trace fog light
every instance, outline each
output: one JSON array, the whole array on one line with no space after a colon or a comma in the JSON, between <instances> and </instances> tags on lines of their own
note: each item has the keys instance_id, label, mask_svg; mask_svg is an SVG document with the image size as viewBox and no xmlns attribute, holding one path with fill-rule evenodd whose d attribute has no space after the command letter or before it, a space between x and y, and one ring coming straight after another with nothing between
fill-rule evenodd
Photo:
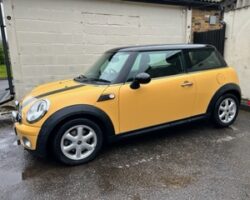
<instances>
[{"instance_id":1,"label":"fog light","mask_svg":"<svg viewBox=\"0 0 250 200\"><path fill-rule=\"evenodd\" d=\"M31 147L31 143L29 139L25 137L23 137L22 140L23 144L25 147L30 149Z\"/></svg>"}]
</instances>

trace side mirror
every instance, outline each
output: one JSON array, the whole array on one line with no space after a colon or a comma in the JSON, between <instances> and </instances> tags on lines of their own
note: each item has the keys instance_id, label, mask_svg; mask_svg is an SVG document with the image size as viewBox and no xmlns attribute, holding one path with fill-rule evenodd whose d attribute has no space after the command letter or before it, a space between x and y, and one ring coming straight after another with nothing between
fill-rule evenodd
<instances>
[{"instance_id":1,"label":"side mirror","mask_svg":"<svg viewBox=\"0 0 250 200\"><path fill-rule=\"evenodd\" d=\"M147 73L140 73L138 74L137 74L133 81L130 85L130 86L132 89L136 89L140 88L140 84L146 84L150 82L151 80L151 78L149 74Z\"/></svg>"}]
</instances>

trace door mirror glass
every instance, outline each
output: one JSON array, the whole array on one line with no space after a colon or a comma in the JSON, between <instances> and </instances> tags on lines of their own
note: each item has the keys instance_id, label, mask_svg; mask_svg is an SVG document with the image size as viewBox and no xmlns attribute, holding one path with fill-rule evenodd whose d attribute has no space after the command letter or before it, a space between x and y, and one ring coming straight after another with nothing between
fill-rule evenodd
<instances>
[{"instance_id":1,"label":"door mirror glass","mask_svg":"<svg viewBox=\"0 0 250 200\"><path fill-rule=\"evenodd\" d=\"M140 88L140 84L146 84L150 82L151 80L151 78L149 74L147 73L140 73L138 74L137 74L130 86L132 89L136 89Z\"/></svg>"}]
</instances>

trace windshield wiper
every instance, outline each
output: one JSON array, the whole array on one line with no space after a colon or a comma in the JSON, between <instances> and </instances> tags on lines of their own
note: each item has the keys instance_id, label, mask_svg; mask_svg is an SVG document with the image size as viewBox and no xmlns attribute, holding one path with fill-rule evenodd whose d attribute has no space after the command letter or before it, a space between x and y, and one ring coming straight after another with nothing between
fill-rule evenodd
<instances>
[{"instance_id":1,"label":"windshield wiper","mask_svg":"<svg viewBox=\"0 0 250 200\"><path fill-rule=\"evenodd\" d=\"M109 81L104 79L98 78L91 78L87 77L84 75L79 75L78 77L74 78L75 81L79 81L80 82L85 81L83 82L88 81L95 81L99 82L112 83Z\"/></svg>"},{"instance_id":2,"label":"windshield wiper","mask_svg":"<svg viewBox=\"0 0 250 200\"><path fill-rule=\"evenodd\" d=\"M104 79L98 78L90 78L87 80L94 81L103 82L107 83L111 83L112 82Z\"/></svg>"},{"instance_id":3,"label":"windshield wiper","mask_svg":"<svg viewBox=\"0 0 250 200\"><path fill-rule=\"evenodd\" d=\"M88 79L86 76L81 74L82 75L80 75L77 77L75 78L80 79Z\"/></svg>"},{"instance_id":4,"label":"windshield wiper","mask_svg":"<svg viewBox=\"0 0 250 200\"><path fill-rule=\"evenodd\" d=\"M80 81L87 80L89 79L85 76L81 74L82 75L78 75L80 76L74 78L75 81Z\"/></svg>"}]
</instances>

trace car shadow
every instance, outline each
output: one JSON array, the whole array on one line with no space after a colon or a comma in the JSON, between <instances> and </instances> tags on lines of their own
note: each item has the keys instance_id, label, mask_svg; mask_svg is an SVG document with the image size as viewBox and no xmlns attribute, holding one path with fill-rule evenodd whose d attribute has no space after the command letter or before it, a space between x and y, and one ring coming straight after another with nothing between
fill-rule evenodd
<instances>
[{"instance_id":1,"label":"car shadow","mask_svg":"<svg viewBox=\"0 0 250 200\"><path fill-rule=\"evenodd\" d=\"M154 142L160 141L164 139L170 140L178 138L185 136L186 137L193 136L197 134L200 134L201 131L210 129L214 131L215 127L210 121L206 120L200 120L193 122L187 123L180 125L175 126L162 129L157 131L153 131L138 135L120 139L122 140L115 141L105 146L105 151L109 151L115 148L121 148L121 147L125 148L128 146L136 146L137 144L141 144L148 145L151 143L156 143Z\"/></svg>"}]
</instances>

